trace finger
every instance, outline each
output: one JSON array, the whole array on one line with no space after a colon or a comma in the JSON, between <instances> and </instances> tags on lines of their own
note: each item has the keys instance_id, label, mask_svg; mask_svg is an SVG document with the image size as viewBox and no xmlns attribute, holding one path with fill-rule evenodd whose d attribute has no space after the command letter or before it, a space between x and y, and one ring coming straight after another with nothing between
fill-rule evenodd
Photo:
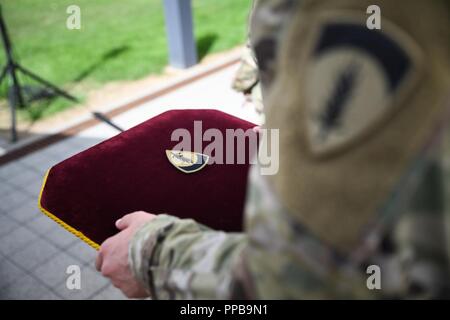
<instances>
[{"instance_id":1,"label":"finger","mask_svg":"<svg viewBox=\"0 0 450 320\"><path fill-rule=\"evenodd\" d=\"M116 227L120 230L122 230L126 228L131 224L133 212L129 214L125 215L121 218L116 221L115 223Z\"/></svg>"},{"instance_id":2,"label":"finger","mask_svg":"<svg viewBox=\"0 0 450 320\"><path fill-rule=\"evenodd\" d=\"M261 127L260 126L256 126L252 128L253 131L257 133L260 133L261 131Z\"/></svg>"},{"instance_id":3,"label":"finger","mask_svg":"<svg viewBox=\"0 0 450 320\"><path fill-rule=\"evenodd\" d=\"M256 126L252 128L252 131L256 133L258 138L261 138L263 133L261 126Z\"/></svg>"},{"instance_id":4,"label":"finger","mask_svg":"<svg viewBox=\"0 0 450 320\"><path fill-rule=\"evenodd\" d=\"M96 258L95 264L96 270L100 272L101 270L101 269L103 262L103 258L102 251L99 251Z\"/></svg>"}]
</instances>

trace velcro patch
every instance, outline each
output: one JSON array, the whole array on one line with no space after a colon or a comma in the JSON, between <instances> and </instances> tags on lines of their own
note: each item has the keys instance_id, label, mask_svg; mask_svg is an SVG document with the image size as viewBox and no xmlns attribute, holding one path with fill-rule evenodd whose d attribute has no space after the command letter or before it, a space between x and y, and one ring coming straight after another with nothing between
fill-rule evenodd
<instances>
[{"instance_id":1,"label":"velcro patch","mask_svg":"<svg viewBox=\"0 0 450 320\"><path fill-rule=\"evenodd\" d=\"M328 19L321 23L318 35L312 46L306 73L308 81L305 90L307 113L307 131L312 153L318 155L340 150L371 132L374 127L387 121L400 104L400 98L406 91L411 90L419 63L419 49L406 33L384 19L382 30L369 30L363 21L345 17L332 20Z\"/></svg>"}]
</instances>

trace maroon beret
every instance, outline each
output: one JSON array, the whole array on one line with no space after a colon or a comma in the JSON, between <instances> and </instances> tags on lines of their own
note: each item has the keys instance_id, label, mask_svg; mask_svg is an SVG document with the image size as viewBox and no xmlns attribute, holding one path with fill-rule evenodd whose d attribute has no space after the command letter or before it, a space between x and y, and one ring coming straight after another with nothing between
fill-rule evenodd
<instances>
[{"instance_id":1,"label":"maroon beret","mask_svg":"<svg viewBox=\"0 0 450 320\"><path fill-rule=\"evenodd\" d=\"M199 138L194 136L194 121L201 121L202 132L211 129L218 129L223 135L222 143L225 160L227 152L225 134L227 129L239 129L248 130L256 125L217 110L173 110L161 114L141 124L69 158L54 166L49 170L44 181L39 200L39 207L44 213L97 249L103 241L117 232L115 221L126 214L141 210L156 214L165 213L184 218L191 218L214 229L228 231L242 231L242 217L251 149L249 145L250 139L246 139L245 146L246 160L244 164L228 164L208 163L215 155L207 151L214 148L206 148L212 141L201 141L201 150L194 150L194 140ZM172 149L180 142L171 140L173 130L184 128L191 134L191 150L180 151ZM236 161L237 145L231 149Z\"/></svg>"}]
</instances>

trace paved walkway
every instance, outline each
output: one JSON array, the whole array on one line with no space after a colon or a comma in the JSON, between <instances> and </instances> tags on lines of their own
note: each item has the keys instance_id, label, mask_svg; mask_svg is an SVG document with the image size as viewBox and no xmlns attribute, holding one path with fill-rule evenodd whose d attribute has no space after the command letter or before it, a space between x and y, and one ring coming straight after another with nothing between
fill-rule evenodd
<instances>
[{"instance_id":1,"label":"paved walkway","mask_svg":"<svg viewBox=\"0 0 450 320\"><path fill-rule=\"evenodd\" d=\"M0 167L0 299L124 299L123 295L95 270L94 265L96 251L38 211L37 200L44 174L51 166L66 158L117 134L117 130L106 124L99 124L65 140ZM230 83L238 65L234 65L192 83L171 93L139 106L112 119L114 123L123 129L127 129L164 111L175 108L215 108L255 122L258 117L248 108L243 108L244 100L243 96L231 90ZM78 265L81 270L81 290L69 290L66 286L67 277L66 270L69 265Z\"/></svg>"}]
</instances>

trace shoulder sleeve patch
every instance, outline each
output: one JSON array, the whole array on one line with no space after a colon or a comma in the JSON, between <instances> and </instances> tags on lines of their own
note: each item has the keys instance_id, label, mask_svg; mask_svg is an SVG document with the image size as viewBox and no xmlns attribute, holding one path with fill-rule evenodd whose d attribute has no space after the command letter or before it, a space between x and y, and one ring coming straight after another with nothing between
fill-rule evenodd
<instances>
[{"instance_id":1,"label":"shoulder sleeve patch","mask_svg":"<svg viewBox=\"0 0 450 320\"><path fill-rule=\"evenodd\" d=\"M324 19L319 24L317 35L310 50L306 71L307 84L304 88L307 112L307 130L310 147L313 154L322 155L338 151L368 135L378 126L389 120L390 116L401 104L402 97L412 90L420 69L421 59L420 49L410 37L396 26L383 19L383 30L371 30L367 28L365 22L351 14L338 15L334 14L332 18Z\"/></svg>"}]
</instances>

